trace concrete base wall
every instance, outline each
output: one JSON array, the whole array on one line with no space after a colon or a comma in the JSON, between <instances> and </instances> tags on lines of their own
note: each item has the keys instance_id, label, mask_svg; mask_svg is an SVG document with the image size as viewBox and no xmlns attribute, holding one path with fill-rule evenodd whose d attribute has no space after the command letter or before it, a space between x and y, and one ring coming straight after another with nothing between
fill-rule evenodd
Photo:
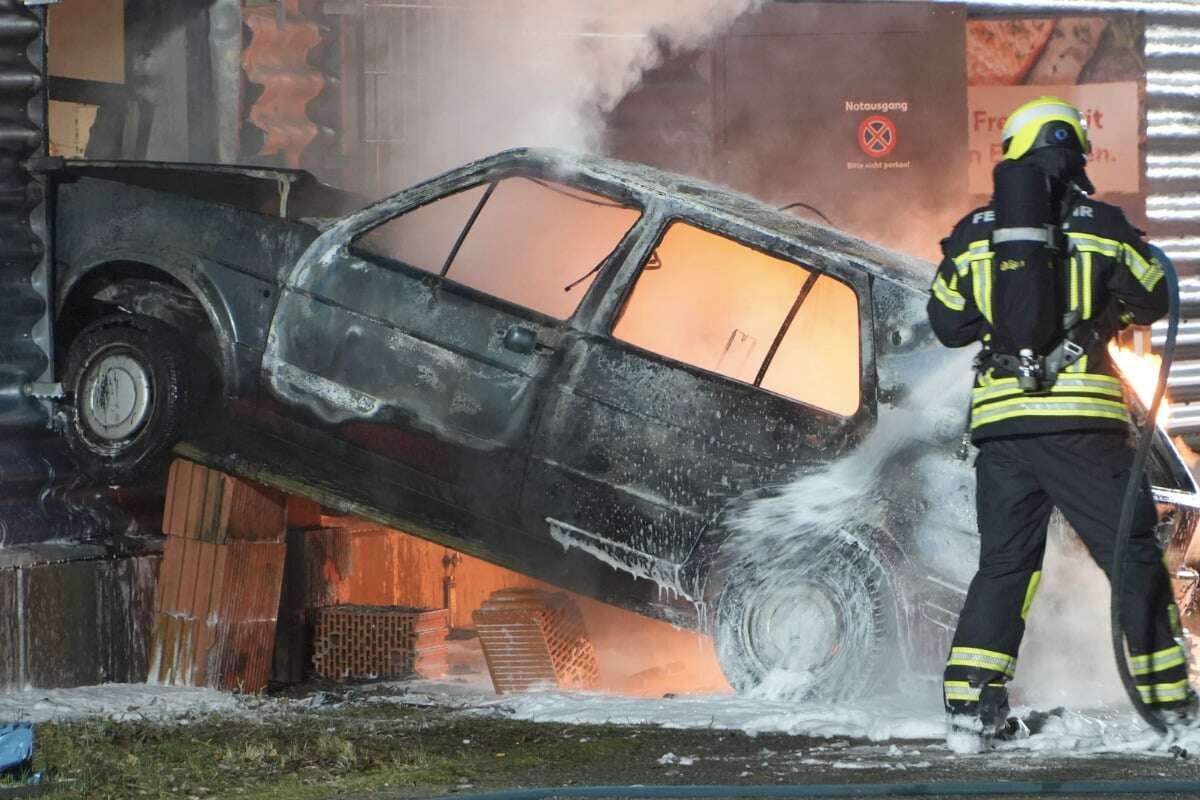
<instances>
[{"instance_id":1,"label":"concrete base wall","mask_svg":"<svg viewBox=\"0 0 1200 800\"><path fill-rule=\"evenodd\" d=\"M0 551L0 689L29 688L55 688L111 682L141 682L146 678L155 586L160 558L157 553L117 556L103 547L76 544L64 549L46 545Z\"/></svg>"}]
</instances>

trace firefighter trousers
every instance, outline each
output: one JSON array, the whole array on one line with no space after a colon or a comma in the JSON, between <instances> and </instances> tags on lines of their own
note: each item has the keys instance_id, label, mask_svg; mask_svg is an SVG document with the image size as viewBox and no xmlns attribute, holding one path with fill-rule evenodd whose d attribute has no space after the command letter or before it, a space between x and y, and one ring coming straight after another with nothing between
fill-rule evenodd
<instances>
[{"instance_id":1,"label":"firefighter trousers","mask_svg":"<svg viewBox=\"0 0 1200 800\"><path fill-rule=\"evenodd\" d=\"M1054 506L1061 511L1107 576L1112 564L1116 531L1134 454L1124 433L1083 431L997 439L981 442L977 459L977 511L981 542L979 567L967 593L944 675L944 699L948 713L979 719L985 732L1003 724L1008 712L1007 683L1014 675L1026 619L1039 583L1049 520ZM1185 655L1177 642L1179 621L1161 549L1154 535L1158 515L1145 480L1138 498L1131 537L1122 572L1122 623L1129 647L1131 669L1144 700L1154 708L1176 708L1192 703Z\"/></svg>"}]
</instances>

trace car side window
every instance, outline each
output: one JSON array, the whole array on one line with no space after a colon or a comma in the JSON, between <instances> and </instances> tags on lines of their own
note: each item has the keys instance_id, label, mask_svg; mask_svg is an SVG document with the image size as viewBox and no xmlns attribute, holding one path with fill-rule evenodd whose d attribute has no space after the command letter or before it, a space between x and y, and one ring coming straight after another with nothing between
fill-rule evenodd
<instances>
[{"instance_id":1,"label":"car side window","mask_svg":"<svg viewBox=\"0 0 1200 800\"><path fill-rule=\"evenodd\" d=\"M454 245L486 190L486 185L480 185L451 194L417 207L370 230L358 237L353 244L355 248L435 274L440 274Z\"/></svg>"},{"instance_id":2,"label":"car side window","mask_svg":"<svg viewBox=\"0 0 1200 800\"><path fill-rule=\"evenodd\" d=\"M860 404L861 395L860 380L861 370L858 298L851 287L827 275L822 275L816 280L787 329L783 331L776 351L758 384L763 388L845 416L854 415Z\"/></svg>"},{"instance_id":3,"label":"car side window","mask_svg":"<svg viewBox=\"0 0 1200 800\"><path fill-rule=\"evenodd\" d=\"M833 278L683 222L672 222L640 273L613 329L614 337L653 352L842 415L853 415L860 403L859 317L857 296L849 286Z\"/></svg>"},{"instance_id":4,"label":"car side window","mask_svg":"<svg viewBox=\"0 0 1200 800\"><path fill-rule=\"evenodd\" d=\"M596 194L551 181L514 176L497 182L470 228L461 247L449 265L448 279L558 319L565 319L574 312L602 264L641 217L641 211Z\"/></svg>"}]
</instances>

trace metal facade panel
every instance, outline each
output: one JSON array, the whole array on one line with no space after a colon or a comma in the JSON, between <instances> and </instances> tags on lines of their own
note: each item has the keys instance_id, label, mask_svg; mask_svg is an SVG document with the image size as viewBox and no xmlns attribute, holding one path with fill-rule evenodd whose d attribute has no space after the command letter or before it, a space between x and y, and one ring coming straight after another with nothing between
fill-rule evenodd
<instances>
[{"instance_id":1,"label":"metal facade panel","mask_svg":"<svg viewBox=\"0 0 1200 800\"><path fill-rule=\"evenodd\" d=\"M1147 151L1146 160L1147 216L1150 222L1150 237L1170 256L1181 276L1183 325L1176 360L1170 374L1168 397L1173 403L1168 425L1172 433L1195 436L1200 432L1200 380L1200 350L1196 347L1200 325L1200 235L1196 235L1200 214L1200 79L1200 16L1168 18L1148 15L1144 48L1147 67ZM1154 326L1153 346L1160 347L1165 336L1166 321Z\"/></svg>"},{"instance_id":2,"label":"metal facade panel","mask_svg":"<svg viewBox=\"0 0 1200 800\"><path fill-rule=\"evenodd\" d=\"M32 687L43 688L69 687L109 681L123 683L145 680L153 598L159 558L153 554L59 562L53 554L9 549L7 562L0 570L0 690ZM59 557L71 552L64 548Z\"/></svg>"},{"instance_id":3,"label":"metal facade panel","mask_svg":"<svg viewBox=\"0 0 1200 800\"><path fill-rule=\"evenodd\" d=\"M1200 97L1200 19L1163 21L1150 17L1147 21L1145 44L1147 72L1147 155L1146 159L1147 211L1153 237L1171 257L1182 274L1194 277L1200 272L1200 236L1196 236L1196 224L1200 217Z\"/></svg>"},{"instance_id":4,"label":"metal facade panel","mask_svg":"<svg viewBox=\"0 0 1200 800\"><path fill-rule=\"evenodd\" d=\"M5 298L0 315L0 427L26 426L45 419L38 402L24 395L21 389L30 381L50 380L52 373L52 336L48 300L52 291L46 180L29 173L28 159L46 154L46 122L44 10L33 10L17 0L0 0L0 284Z\"/></svg>"}]
</instances>

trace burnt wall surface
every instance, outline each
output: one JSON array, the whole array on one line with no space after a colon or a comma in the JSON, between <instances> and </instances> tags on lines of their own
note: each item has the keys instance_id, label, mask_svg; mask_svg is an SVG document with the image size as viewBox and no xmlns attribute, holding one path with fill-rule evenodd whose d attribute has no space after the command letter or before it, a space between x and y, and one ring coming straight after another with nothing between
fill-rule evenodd
<instances>
[{"instance_id":1,"label":"burnt wall surface","mask_svg":"<svg viewBox=\"0 0 1200 800\"><path fill-rule=\"evenodd\" d=\"M47 194L43 180L29 172L29 158L45 154L46 103L44 73L45 58L44 11L30 9L17 0L0 0L0 294L4 299L0 309L0 429L35 425L44 418L39 403L23 394L22 387L29 381L49 380L52 366L52 345L47 302L51 289Z\"/></svg>"},{"instance_id":2,"label":"burnt wall surface","mask_svg":"<svg viewBox=\"0 0 1200 800\"><path fill-rule=\"evenodd\" d=\"M778 206L802 204L798 213L806 218L827 218L838 228L907 253L935 259L937 242L963 212L967 171L966 78L964 63L965 12L962 8L931 3L774 3L745 15L700 50L676 55L659 68L648 71L642 83L619 103L607 119L606 144L609 155L710 179Z\"/></svg>"}]
</instances>

